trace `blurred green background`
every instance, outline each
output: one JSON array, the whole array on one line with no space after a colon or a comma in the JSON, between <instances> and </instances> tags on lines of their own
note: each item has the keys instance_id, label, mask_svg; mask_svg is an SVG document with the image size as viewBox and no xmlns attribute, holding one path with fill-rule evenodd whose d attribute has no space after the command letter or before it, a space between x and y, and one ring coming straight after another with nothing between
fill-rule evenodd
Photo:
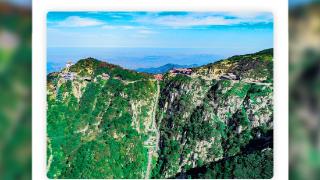
<instances>
[{"instance_id":1,"label":"blurred green background","mask_svg":"<svg viewBox=\"0 0 320 180\"><path fill-rule=\"evenodd\" d=\"M31 94L31 2L24 0L16 0L9 2L0 2L0 179L31 179ZM290 41L289 64L289 89L290 98L289 107L290 119L289 123L290 131L290 148L289 157L290 179L320 179L320 6L319 1L297 0L289 0L290 11L289 14L289 37Z\"/></svg>"},{"instance_id":2,"label":"blurred green background","mask_svg":"<svg viewBox=\"0 0 320 180\"><path fill-rule=\"evenodd\" d=\"M289 138L289 178L295 180L316 179L320 179L320 1L308 1L290 0L289 25L289 100Z\"/></svg>"},{"instance_id":3,"label":"blurred green background","mask_svg":"<svg viewBox=\"0 0 320 180\"><path fill-rule=\"evenodd\" d=\"M31 179L31 130L31 26L31 1L16 0L8 2L0 2L0 179Z\"/></svg>"}]
</instances>

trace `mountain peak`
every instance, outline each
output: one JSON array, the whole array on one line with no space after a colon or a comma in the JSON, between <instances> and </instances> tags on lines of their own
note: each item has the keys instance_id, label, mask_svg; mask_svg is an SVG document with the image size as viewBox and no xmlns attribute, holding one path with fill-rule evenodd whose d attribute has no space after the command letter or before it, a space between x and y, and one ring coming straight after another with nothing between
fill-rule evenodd
<instances>
[{"instance_id":1,"label":"mountain peak","mask_svg":"<svg viewBox=\"0 0 320 180\"><path fill-rule=\"evenodd\" d=\"M210 77L215 79L227 74L232 74L239 77L240 79L249 81L272 82L273 80L273 48L269 48L271 49L266 49L255 53L242 55L236 55L229 58L217 61L200 67L194 68L194 72L199 75L204 76Z\"/></svg>"}]
</instances>

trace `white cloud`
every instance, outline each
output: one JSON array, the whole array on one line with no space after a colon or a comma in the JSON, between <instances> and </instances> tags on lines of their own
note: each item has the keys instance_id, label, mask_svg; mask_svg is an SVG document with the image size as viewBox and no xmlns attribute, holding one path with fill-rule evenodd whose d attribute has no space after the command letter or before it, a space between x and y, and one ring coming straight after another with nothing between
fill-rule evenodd
<instances>
[{"instance_id":1,"label":"white cloud","mask_svg":"<svg viewBox=\"0 0 320 180\"><path fill-rule=\"evenodd\" d=\"M142 26L138 26L122 25L103 25L102 28L104 29L108 29L108 30L113 29L117 29L128 30L139 29L143 30L148 28Z\"/></svg>"},{"instance_id":2,"label":"white cloud","mask_svg":"<svg viewBox=\"0 0 320 180\"><path fill-rule=\"evenodd\" d=\"M135 19L139 23L152 24L156 25L174 27L178 28L183 27L203 26L216 25L234 25L238 24L247 23L251 24L253 23L272 22L272 14L268 15L261 13L232 13L216 14L194 13L184 15L179 15L177 16L173 15L163 16L151 15Z\"/></svg>"},{"instance_id":3,"label":"white cloud","mask_svg":"<svg viewBox=\"0 0 320 180\"><path fill-rule=\"evenodd\" d=\"M141 34L155 34L156 32L149 30L139 30L138 33Z\"/></svg>"},{"instance_id":4,"label":"white cloud","mask_svg":"<svg viewBox=\"0 0 320 180\"><path fill-rule=\"evenodd\" d=\"M225 15L233 16L238 18L245 19L249 20L249 19L253 20L254 19L259 20L260 18L260 21L264 20L268 20L272 19L272 13L268 13L252 12L227 12L229 13L225 13Z\"/></svg>"},{"instance_id":5,"label":"white cloud","mask_svg":"<svg viewBox=\"0 0 320 180\"><path fill-rule=\"evenodd\" d=\"M116 26L108 25L104 25L103 24L102 29L116 29L117 27Z\"/></svg>"},{"instance_id":6,"label":"white cloud","mask_svg":"<svg viewBox=\"0 0 320 180\"><path fill-rule=\"evenodd\" d=\"M90 18L85 18L77 16L69 16L69 17L62 21L58 22L58 24L56 25L63 27L79 27L96 26L103 25L104 23L105 22L96 19Z\"/></svg>"},{"instance_id":7,"label":"white cloud","mask_svg":"<svg viewBox=\"0 0 320 180\"><path fill-rule=\"evenodd\" d=\"M226 25L239 23L237 19L237 21L229 19L225 19L222 17L183 17L171 16L167 16L169 17L165 17L157 19L155 22L160 25L173 26L171 27L192 26L196 26L215 25Z\"/></svg>"},{"instance_id":8,"label":"white cloud","mask_svg":"<svg viewBox=\"0 0 320 180\"><path fill-rule=\"evenodd\" d=\"M128 29L134 29L139 27L131 26L125 25L127 26L121 26L121 28L126 29L130 30Z\"/></svg>"}]
</instances>

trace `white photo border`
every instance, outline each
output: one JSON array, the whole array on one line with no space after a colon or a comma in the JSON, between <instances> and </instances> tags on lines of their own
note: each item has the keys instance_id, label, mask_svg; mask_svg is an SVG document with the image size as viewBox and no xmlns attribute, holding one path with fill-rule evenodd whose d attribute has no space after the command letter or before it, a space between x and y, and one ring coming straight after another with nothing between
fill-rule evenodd
<instances>
[{"instance_id":1,"label":"white photo border","mask_svg":"<svg viewBox=\"0 0 320 180\"><path fill-rule=\"evenodd\" d=\"M271 12L274 16L274 99L274 175L272 179L283 180L288 179L288 2L280 0L229 0L225 1L217 0L142 0L42 0L33 0L33 14L32 55L33 60L32 67L32 142L32 178L38 180L48 179L46 175L46 111L47 107L46 102L46 53L47 49L46 34L46 17L48 12L53 11L186 11L227 12L239 11L248 12Z\"/></svg>"}]
</instances>

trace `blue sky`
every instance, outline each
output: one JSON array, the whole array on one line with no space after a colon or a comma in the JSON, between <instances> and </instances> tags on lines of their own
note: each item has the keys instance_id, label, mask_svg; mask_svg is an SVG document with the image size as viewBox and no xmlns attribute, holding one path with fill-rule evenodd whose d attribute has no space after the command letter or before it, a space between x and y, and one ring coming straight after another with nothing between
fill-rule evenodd
<instances>
[{"instance_id":1,"label":"blue sky","mask_svg":"<svg viewBox=\"0 0 320 180\"><path fill-rule=\"evenodd\" d=\"M245 51L253 52L267 48L273 47L273 17L271 13L257 13L229 12L218 13L176 12L50 12L47 16L47 42L48 47L119 47L138 48L142 47L153 48L195 48L232 49L237 50L241 49Z\"/></svg>"}]
</instances>

